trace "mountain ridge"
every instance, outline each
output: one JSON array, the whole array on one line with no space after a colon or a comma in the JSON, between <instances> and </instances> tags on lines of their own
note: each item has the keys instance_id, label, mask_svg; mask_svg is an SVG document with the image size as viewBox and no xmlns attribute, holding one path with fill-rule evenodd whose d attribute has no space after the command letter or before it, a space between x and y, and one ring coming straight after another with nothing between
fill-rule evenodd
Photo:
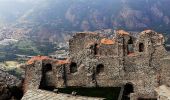
<instances>
[{"instance_id":1,"label":"mountain ridge","mask_svg":"<svg viewBox=\"0 0 170 100\"><path fill-rule=\"evenodd\" d=\"M9 39L13 39L19 41L31 41L27 43L34 43L35 49L34 47L33 51L37 51L37 44L42 44L48 42L47 44L55 45L57 43L63 42L67 42L69 38L74 32L79 31L93 31L107 29L124 29L130 31L141 31L147 29L152 29L159 32L168 34L170 31L170 13L168 4L170 4L170 0L94 0L51 0L37 0L35 3L31 0L28 3L24 0L13 0L13 4L9 4L8 0L7 0L5 5L3 9L0 9L0 40ZM9 5L14 5L10 8Z\"/></svg>"}]
</instances>

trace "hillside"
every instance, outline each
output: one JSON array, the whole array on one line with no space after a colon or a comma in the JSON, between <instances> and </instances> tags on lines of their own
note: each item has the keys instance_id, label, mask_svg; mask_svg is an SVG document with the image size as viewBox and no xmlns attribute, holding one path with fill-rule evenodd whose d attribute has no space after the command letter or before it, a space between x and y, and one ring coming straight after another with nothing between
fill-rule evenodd
<instances>
[{"instance_id":1,"label":"hillside","mask_svg":"<svg viewBox=\"0 0 170 100\"><path fill-rule=\"evenodd\" d=\"M39 24L43 26L46 25L50 26L50 28L55 28L55 30L68 30L66 31L75 30L83 31L86 30L93 30L107 28L125 28L131 30L135 30L148 28L152 28L157 30L161 30L161 28L168 29L168 28L170 24L170 11L168 11L170 2L169 0L104 0L106 1L100 0L65 0L39 0L35 3L31 3L33 4L26 2L25 4L24 2L14 5L8 5L16 9L12 9L4 12L6 12L7 13L0 12L4 14L4 16L1 15L0 19L4 18L3 22L7 22L11 23L11 22L24 25L23 24L27 26L27 24L38 25ZM16 5L23 5L20 7L16 6ZM22 11L21 9L22 6Z\"/></svg>"},{"instance_id":2,"label":"hillside","mask_svg":"<svg viewBox=\"0 0 170 100\"><path fill-rule=\"evenodd\" d=\"M41 54L47 54L54 51L58 43L67 41L72 34L76 31L92 31L104 29L125 29L131 31L140 31L146 29L153 29L159 32L168 34L170 31L170 11L166 9L170 9L170 0L36 0L36 3L32 0L15 0L11 2L10 0L0 0L0 43L4 46L0 46L1 51L8 50L15 51L9 54L14 54L18 53L27 54L28 52L32 55ZM45 52L42 48L48 48ZM22 42L26 40L28 42ZM22 46L26 44L28 46Z\"/></svg>"}]
</instances>

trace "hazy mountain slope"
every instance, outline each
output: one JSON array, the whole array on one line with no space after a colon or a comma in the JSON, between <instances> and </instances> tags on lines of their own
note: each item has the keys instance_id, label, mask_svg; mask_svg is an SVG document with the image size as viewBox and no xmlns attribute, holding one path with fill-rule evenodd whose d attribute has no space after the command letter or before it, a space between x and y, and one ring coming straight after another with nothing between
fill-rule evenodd
<instances>
[{"instance_id":1,"label":"hazy mountain slope","mask_svg":"<svg viewBox=\"0 0 170 100\"><path fill-rule=\"evenodd\" d=\"M166 9L170 9L170 0L37 0L34 2L30 0L26 2L26 0L14 0L13 3L6 3L10 1L7 0L5 4L1 3L2 7L0 7L0 22L12 23L14 27L20 28L24 27L25 28L40 27L38 28L44 27L50 30L56 30L55 34L59 34L64 31L77 31L92 30L112 28L114 29L121 28L133 31L134 30L141 30L151 28L156 30L161 31L169 30L170 24L170 11ZM9 5L11 8L7 9Z\"/></svg>"},{"instance_id":2,"label":"hazy mountain slope","mask_svg":"<svg viewBox=\"0 0 170 100\"><path fill-rule=\"evenodd\" d=\"M160 32L166 32L166 33L170 32L170 0L12 0L14 1L8 0L0 0L0 44L9 44L6 46L1 46L0 48L2 51L11 50L9 51L15 50L11 53L22 53L24 54L29 51L30 54L40 54L38 53L45 54L42 52L42 48L46 48L46 54L51 50L56 50L52 46L59 42L67 41L70 35L75 31L93 31L103 29L118 29L122 28L131 31L138 31L146 29L153 29ZM16 45L13 47L8 45L13 45L14 44ZM27 47L23 46L26 43ZM28 41L30 42L22 42L24 41ZM50 45L50 47L47 46Z\"/></svg>"},{"instance_id":3,"label":"hazy mountain slope","mask_svg":"<svg viewBox=\"0 0 170 100\"><path fill-rule=\"evenodd\" d=\"M22 21L35 22L43 24L49 24L59 30L93 30L107 28L123 28L131 30L135 30L148 28L152 28L160 30L161 28L168 29L170 25L170 11L168 11L170 2L169 0L59 0L49 0L47 1L41 2L33 9L32 9L25 14L27 15L23 15L20 20Z\"/></svg>"}]
</instances>

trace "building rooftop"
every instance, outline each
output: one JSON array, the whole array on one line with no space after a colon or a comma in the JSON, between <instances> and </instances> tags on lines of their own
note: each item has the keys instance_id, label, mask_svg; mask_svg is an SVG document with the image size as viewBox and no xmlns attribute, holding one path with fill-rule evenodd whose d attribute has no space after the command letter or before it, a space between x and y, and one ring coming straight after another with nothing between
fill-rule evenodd
<instances>
[{"instance_id":1,"label":"building rooftop","mask_svg":"<svg viewBox=\"0 0 170 100\"><path fill-rule=\"evenodd\" d=\"M52 59L47 56L42 56L38 55L40 56L35 56L33 57L29 60L28 60L27 64L29 65L34 63L34 61L49 60Z\"/></svg>"},{"instance_id":2,"label":"building rooftop","mask_svg":"<svg viewBox=\"0 0 170 100\"><path fill-rule=\"evenodd\" d=\"M117 34L122 35L129 35L129 33L123 30L117 30L117 32L116 30Z\"/></svg>"},{"instance_id":3,"label":"building rooftop","mask_svg":"<svg viewBox=\"0 0 170 100\"><path fill-rule=\"evenodd\" d=\"M102 40L101 38L101 43L104 44L110 45L115 44L115 40L114 40L103 38Z\"/></svg>"},{"instance_id":4,"label":"building rooftop","mask_svg":"<svg viewBox=\"0 0 170 100\"><path fill-rule=\"evenodd\" d=\"M71 62L67 59L65 60L58 60L57 59L56 64L61 65L70 63Z\"/></svg>"}]
</instances>

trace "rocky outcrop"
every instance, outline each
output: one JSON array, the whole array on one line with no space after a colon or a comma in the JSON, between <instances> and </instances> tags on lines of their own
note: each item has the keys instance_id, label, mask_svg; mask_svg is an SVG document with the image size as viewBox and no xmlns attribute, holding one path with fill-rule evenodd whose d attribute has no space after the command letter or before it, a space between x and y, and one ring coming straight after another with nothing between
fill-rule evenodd
<instances>
[{"instance_id":1,"label":"rocky outcrop","mask_svg":"<svg viewBox=\"0 0 170 100\"><path fill-rule=\"evenodd\" d=\"M4 100L15 99L13 100L18 99L20 99L22 96L22 89L21 89L22 87L21 80L20 80L14 76L7 73L1 70L0 71L0 100Z\"/></svg>"}]
</instances>

